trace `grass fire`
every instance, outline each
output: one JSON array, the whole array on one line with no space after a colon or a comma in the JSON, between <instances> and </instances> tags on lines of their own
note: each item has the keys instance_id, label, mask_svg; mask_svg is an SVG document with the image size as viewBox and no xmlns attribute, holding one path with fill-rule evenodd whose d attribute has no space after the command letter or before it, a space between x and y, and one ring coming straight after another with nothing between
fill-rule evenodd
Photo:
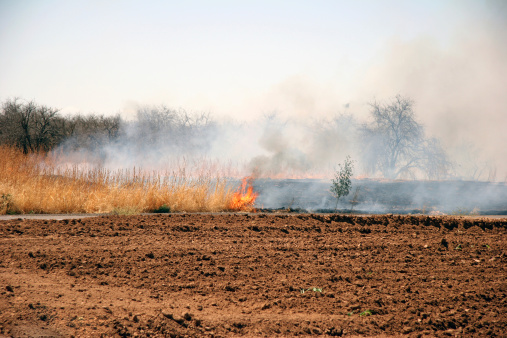
<instances>
[{"instance_id":1,"label":"grass fire","mask_svg":"<svg viewBox=\"0 0 507 338\"><path fill-rule=\"evenodd\" d=\"M59 165L59 158L52 155L40 153L25 154L20 150L5 146L0 146L0 173L0 214L53 213L138 213L158 211L163 205L166 210L192 212L212 212L232 210L236 211L251 210L257 196L248 180L244 179L241 188L235 192L224 178L207 176L189 177L179 172L144 171L138 168L111 171L106 169L75 165L69 166Z\"/></svg>"},{"instance_id":2,"label":"grass fire","mask_svg":"<svg viewBox=\"0 0 507 338\"><path fill-rule=\"evenodd\" d=\"M228 209L234 211L250 211L254 210L253 206L259 194L255 192L252 183L254 177L247 177L242 179L242 183L238 190L233 193Z\"/></svg>"}]
</instances>

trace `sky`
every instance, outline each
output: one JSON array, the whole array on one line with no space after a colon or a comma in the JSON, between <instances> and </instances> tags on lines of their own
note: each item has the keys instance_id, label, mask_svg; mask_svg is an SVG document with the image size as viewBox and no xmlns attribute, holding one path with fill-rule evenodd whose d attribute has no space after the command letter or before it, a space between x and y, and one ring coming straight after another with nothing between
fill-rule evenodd
<instances>
[{"instance_id":1,"label":"sky","mask_svg":"<svg viewBox=\"0 0 507 338\"><path fill-rule=\"evenodd\" d=\"M507 1L438 0L276 1L227 1L223 0L155 1L0 0L0 100L18 97L60 109L64 114L83 113L132 115L138 105L163 105L199 112L208 112L217 117L245 121L274 112L295 119L326 117L341 113L350 113L360 118L368 118L368 102L388 100L399 93L414 100L417 114L431 136L438 137L448 149L467 149L456 156L479 156L507 177L507 159L507 132Z\"/></svg>"}]
</instances>

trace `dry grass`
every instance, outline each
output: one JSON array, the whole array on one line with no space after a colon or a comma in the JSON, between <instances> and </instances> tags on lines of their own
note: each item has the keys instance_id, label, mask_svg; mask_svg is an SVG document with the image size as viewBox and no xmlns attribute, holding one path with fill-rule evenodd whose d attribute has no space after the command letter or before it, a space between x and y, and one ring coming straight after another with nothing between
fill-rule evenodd
<instances>
[{"instance_id":1,"label":"dry grass","mask_svg":"<svg viewBox=\"0 0 507 338\"><path fill-rule=\"evenodd\" d=\"M60 166L55 158L42 154L25 155L17 149L0 146L0 214L11 213L109 213L114 211L121 213L151 212L163 206L169 207L171 211L185 211L190 212L226 210L232 197L232 192L224 178L214 178L209 175L189 178L182 174L154 172L148 173L139 169L110 171L105 169L87 168L77 165Z\"/></svg>"}]
</instances>

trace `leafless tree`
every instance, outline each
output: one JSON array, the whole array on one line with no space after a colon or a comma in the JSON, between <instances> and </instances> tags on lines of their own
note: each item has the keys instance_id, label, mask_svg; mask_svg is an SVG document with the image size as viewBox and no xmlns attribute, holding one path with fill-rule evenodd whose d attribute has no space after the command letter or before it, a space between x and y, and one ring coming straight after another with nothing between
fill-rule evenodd
<instances>
[{"instance_id":1,"label":"leafless tree","mask_svg":"<svg viewBox=\"0 0 507 338\"><path fill-rule=\"evenodd\" d=\"M101 115L80 115L69 116L65 118L60 122L61 128L65 136L65 141L63 145L64 149L79 149L77 148L92 150L116 141L120 134L121 126L123 122L120 116L118 115L108 117Z\"/></svg>"},{"instance_id":2,"label":"leafless tree","mask_svg":"<svg viewBox=\"0 0 507 338\"><path fill-rule=\"evenodd\" d=\"M192 114L182 109L171 109L165 106L143 106L138 109L136 120L130 122L124 126L125 133L130 135L130 137L138 141L140 146L148 145L161 144L182 149L189 151L195 148L204 148L208 143L207 138L207 134L214 124L209 115L205 113L197 114Z\"/></svg>"},{"instance_id":3,"label":"leafless tree","mask_svg":"<svg viewBox=\"0 0 507 338\"><path fill-rule=\"evenodd\" d=\"M58 128L56 123L56 119L58 116L58 110L44 106L37 106L36 113L34 123L34 138L33 142L35 151L48 151L61 141L62 132Z\"/></svg>"},{"instance_id":4,"label":"leafless tree","mask_svg":"<svg viewBox=\"0 0 507 338\"><path fill-rule=\"evenodd\" d=\"M108 117L101 115L78 115L62 117L57 109L37 104L33 101L27 102L17 98L7 100L2 104L0 112L0 144L5 144L21 148L24 153L39 151L49 151L64 143L66 148L93 148L114 141L119 135L122 121L119 115Z\"/></svg>"},{"instance_id":5,"label":"leafless tree","mask_svg":"<svg viewBox=\"0 0 507 338\"><path fill-rule=\"evenodd\" d=\"M36 104L32 101L26 103L16 98L3 103L0 115L0 123L2 127L0 130L0 141L1 143L19 147L26 153L37 151L48 151L61 140L61 132L55 123L58 117L58 110L56 109Z\"/></svg>"},{"instance_id":6,"label":"leafless tree","mask_svg":"<svg viewBox=\"0 0 507 338\"><path fill-rule=\"evenodd\" d=\"M414 178L419 171L429 178L438 178L446 176L449 164L445 153L436 139L425 139L423 126L415 118L412 100L398 95L390 103L383 103L375 102L371 103L371 115L373 119L371 123L363 125L361 132L364 143L363 161L369 173L380 172L384 177L392 179L401 178Z\"/></svg>"}]
</instances>

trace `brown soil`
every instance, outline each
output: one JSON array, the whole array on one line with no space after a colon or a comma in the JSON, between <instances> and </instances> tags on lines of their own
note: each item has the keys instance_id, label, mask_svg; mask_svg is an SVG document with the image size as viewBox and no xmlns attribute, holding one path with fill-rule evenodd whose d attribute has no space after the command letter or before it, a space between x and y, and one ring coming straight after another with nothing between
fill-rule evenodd
<instances>
[{"instance_id":1,"label":"brown soil","mask_svg":"<svg viewBox=\"0 0 507 338\"><path fill-rule=\"evenodd\" d=\"M328 335L335 336L504 336L507 331L507 235L507 219L474 219L459 217L228 214L169 214L144 216L111 216L66 220L0 220L0 336L234 336L239 335L262 336Z\"/></svg>"}]
</instances>

